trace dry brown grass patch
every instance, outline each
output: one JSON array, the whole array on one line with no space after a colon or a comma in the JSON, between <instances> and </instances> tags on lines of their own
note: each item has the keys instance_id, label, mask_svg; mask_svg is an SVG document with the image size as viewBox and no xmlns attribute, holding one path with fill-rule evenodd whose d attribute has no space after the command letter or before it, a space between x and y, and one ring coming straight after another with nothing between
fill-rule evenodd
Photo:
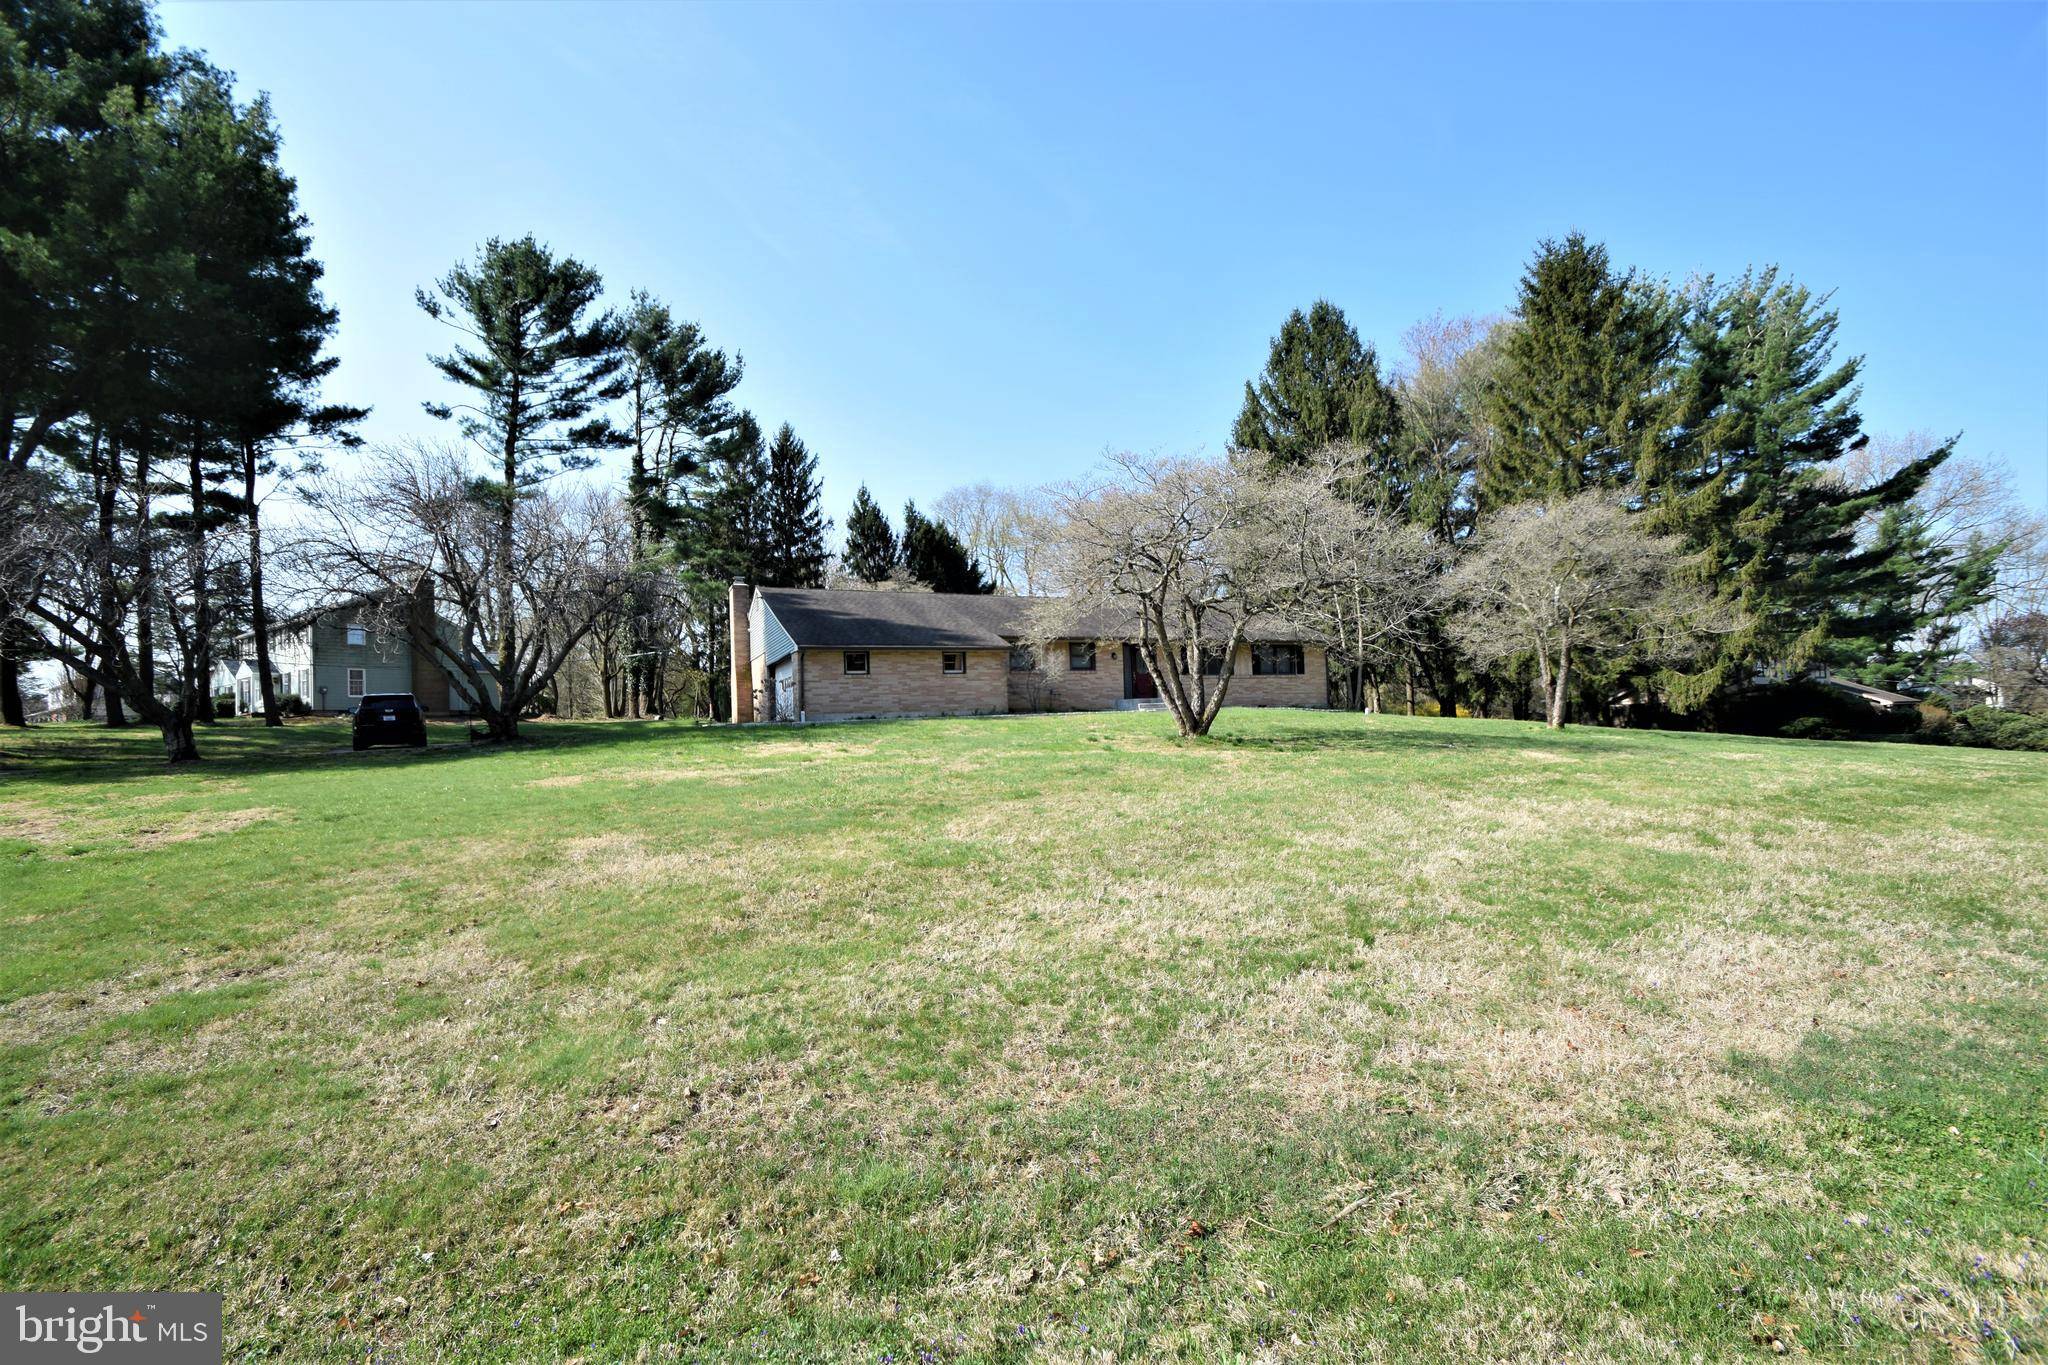
<instances>
[{"instance_id":1,"label":"dry brown grass patch","mask_svg":"<svg viewBox=\"0 0 2048 1365\"><path fill-rule=\"evenodd\" d=\"M8 835L47 846L61 845L77 841L116 841L133 848L148 850L236 831L261 822L285 818L289 813L276 807L254 807L231 811L191 810L148 815L139 823L133 822L129 809L155 810L184 794L153 793L127 798L114 810L65 810L19 803L0 804L0 818Z\"/></svg>"},{"instance_id":2,"label":"dry brown grass patch","mask_svg":"<svg viewBox=\"0 0 2048 1365\"><path fill-rule=\"evenodd\" d=\"M254 824L284 818L287 812L275 807L252 807L233 811L219 812L197 811L138 827L128 836L129 842L140 848L155 848L240 830Z\"/></svg>"}]
</instances>

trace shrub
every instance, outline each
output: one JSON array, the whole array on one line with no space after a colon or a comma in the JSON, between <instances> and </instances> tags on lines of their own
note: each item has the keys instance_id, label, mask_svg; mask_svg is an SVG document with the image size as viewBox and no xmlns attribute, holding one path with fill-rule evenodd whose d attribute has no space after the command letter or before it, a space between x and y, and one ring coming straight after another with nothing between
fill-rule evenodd
<instances>
[{"instance_id":1,"label":"shrub","mask_svg":"<svg viewBox=\"0 0 2048 1365\"><path fill-rule=\"evenodd\" d=\"M1958 713L1950 733L1954 743L1978 747L2039 752L2048 752L2048 716L2036 716L1978 705Z\"/></svg>"},{"instance_id":2,"label":"shrub","mask_svg":"<svg viewBox=\"0 0 2048 1365\"><path fill-rule=\"evenodd\" d=\"M308 702L296 693L286 693L277 699L280 713L287 716L301 717L311 715L312 710Z\"/></svg>"},{"instance_id":3,"label":"shrub","mask_svg":"<svg viewBox=\"0 0 2048 1365\"><path fill-rule=\"evenodd\" d=\"M1737 733L1817 739L1878 738L1911 733L1919 728L1920 717L1912 711L1899 716L1879 713L1844 691L1807 680L1751 687L1718 703L1711 714L1712 728Z\"/></svg>"},{"instance_id":4,"label":"shrub","mask_svg":"<svg viewBox=\"0 0 2048 1365\"><path fill-rule=\"evenodd\" d=\"M216 694L213 700L213 713L216 718L233 718L236 713L236 705L234 695L230 693Z\"/></svg>"},{"instance_id":5,"label":"shrub","mask_svg":"<svg viewBox=\"0 0 2048 1365\"><path fill-rule=\"evenodd\" d=\"M1809 715L1800 717L1781 727L1778 733L1785 738L1815 740L1837 740L1849 738L1848 732L1820 716Z\"/></svg>"},{"instance_id":6,"label":"shrub","mask_svg":"<svg viewBox=\"0 0 2048 1365\"><path fill-rule=\"evenodd\" d=\"M1920 704L1918 730L1907 738L1915 742L1933 744L1951 744L1956 742L1956 725L1954 713L1949 707L1935 700L1927 700Z\"/></svg>"}]
</instances>

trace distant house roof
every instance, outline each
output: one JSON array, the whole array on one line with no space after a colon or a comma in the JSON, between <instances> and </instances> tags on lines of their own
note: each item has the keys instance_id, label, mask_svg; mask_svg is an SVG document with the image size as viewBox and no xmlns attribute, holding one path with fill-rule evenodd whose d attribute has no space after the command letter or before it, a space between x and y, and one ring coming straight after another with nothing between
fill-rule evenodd
<instances>
[{"instance_id":1,"label":"distant house roof","mask_svg":"<svg viewBox=\"0 0 2048 1365\"><path fill-rule=\"evenodd\" d=\"M1918 700L1909 696L1873 687L1847 679L1830 676L1816 679L1822 685L1840 690L1874 708L1883 709L1913 708L1919 705Z\"/></svg>"},{"instance_id":2,"label":"distant house roof","mask_svg":"<svg viewBox=\"0 0 2048 1365\"><path fill-rule=\"evenodd\" d=\"M272 618L268 625L272 633L283 630L294 629L314 623L322 617L356 611L362 608L378 606L398 596L387 589L374 592L356 594L284 616ZM249 632L244 632L243 639L253 638Z\"/></svg>"},{"instance_id":3,"label":"distant house roof","mask_svg":"<svg viewBox=\"0 0 2048 1365\"><path fill-rule=\"evenodd\" d=\"M937 648L998 649L1058 629L1058 638L1130 639L1138 635L1137 617L1097 608L1061 618L1061 598L893 591L884 589L816 589L762 588L757 591L796 648ZM1255 641L1294 641L1308 638L1305 633L1276 620L1258 617L1246 634Z\"/></svg>"}]
</instances>

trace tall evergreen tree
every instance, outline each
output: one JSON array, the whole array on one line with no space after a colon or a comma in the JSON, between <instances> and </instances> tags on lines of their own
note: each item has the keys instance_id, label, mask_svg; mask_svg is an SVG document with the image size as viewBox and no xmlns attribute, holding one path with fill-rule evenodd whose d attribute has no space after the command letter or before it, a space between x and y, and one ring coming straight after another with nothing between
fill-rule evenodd
<instances>
[{"instance_id":1,"label":"tall evergreen tree","mask_svg":"<svg viewBox=\"0 0 2048 1365\"><path fill-rule=\"evenodd\" d=\"M702 467L689 486L672 541L700 626L698 667L708 676L718 676L731 638L726 595L733 581L768 582L768 467L760 427L751 414L742 412L730 430L706 444ZM722 719L729 702L720 687L710 688L712 714Z\"/></svg>"},{"instance_id":2,"label":"tall evergreen tree","mask_svg":"<svg viewBox=\"0 0 2048 1365\"><path fill-rule=\"evenodd\" d=\"M163 168L159 110L184 59L161 51L156 28L144 0L0 0L0 239L0 527L17 528L34 512L44 490L30 468L52 439L115 390L113 375L133 365L143 339L135 321L158 312L139 280L161 262L162 232L138 233L137 210L153 198L138 191ZM33 651L21 630L0 631L0 722L23 724L18 675ZM30 610L26 582L0 582L0 620Z\"/></svg>"},{"instance_id":3,"label":"tall evergreen tree","mask_svg":"<svg viewBox=\"0 0 2048 1365\"><path fill-rule=\"evenodd\" d=\"M924 517L911 501L905 506L902 551L903 566L910 577L936 593L993 594L994 586L963 542L943 521Z\"/></svg>"},{"instance_id":4,"label":"tall evergreen tree","mask_svg":"<svg viewBox=\"0 0 2048 1365\"><path fill-rule=\"evenodd\" d=\"M69 497L40 520L66 532L41 541L42 592L57 599L18 604L47 632L51 650L73 674L90 678L160 728L172 762L198 758L192 726L211 718L212 662L251 618L261 534L242 560L225 541L252 514L249 469L259 470L280 430L314 418L311 388L332 364L319 354L332 327L289 180L277 167L278 140L263 101L237 107L228 75L181 55L174 84L139 97L131 85L102 104L103 120L73 162L82 189L62 215L89 238L96 270L90 301L65 303L67 347L95 333L99 340L61 363L62 385L28 397L57 403L18 427L10 414L10 460L39 440L52 457L43 468Z\"/></svg>"},{"instance_id":5,"label":"tall evergreen tree","mask_svg":"<svg viewBox=\"0 0 2048 1365\"><path fill-rule=\"evenodd\" d=\"M427 403L429 415L456 422L461 432L492 459L496 477L477 480L474 495L492 506L497 518L496 573L499 677L519 676L522 652L540 648L542 642L521 639L515 622L512 562L516 502L524 492L560 472L591 467L598 449L623 447L628 440L596 411L624 395L620 325L608 311L591 316L603 289L598 272L527 237L514 241L488 240L473 263L459 263L437 283L437 292L415 291L421 309L465 338L451 353L429 358L445 378L472 391L474 398L460 405ZM517 714L485 707L491 737L517 738Z\"/></svg>"},{"instance_id":6,"label":"tall evergreen tree","mask_svg":"<svg viewBox=\"0 0 2048 1365\"><path fill-rule=\"evenodd\" d=\"M162 52L155 23L142 0L0 0L0 84L8 112L0 121L0 466L21 470L61 424L83 413L108 387L109 372L137 340L138 289L106 287L127 268L150 264L137 256L124 209L138 202L136 190L163 165L148 154L158 111L185 59Z\"/></svg>"},{"instance_id":7,"label":"tall evergreen tree","mask_svg":"<svg viewBox=\"0 0 2048 1365\"><path fill-rule=\"evenodd\" d=\"M1911 596L1911 557L1882 542L1859 543L1859 531L1908 501L1953 449L1952 441L1865 487L1839 476L1835 463L1867 442L1857 404L1861 358L1834 361L1838 315L1807 289L1764 269L1723 288L1708 282L1695 293L1687 323L1686 356L1674 390L1676 437L1653 447L1639 468L1651 530L1682 535L1699 588L1727 602L1743 623L1687 668L1660 673L1653 684L1678 710L1693 710L1767 666L1790 670L1844 661L1841 641L1897 640L1904 621L1897 604Z\"/></svg>"},{"instance_id":8,"label":"tall evergreen tree","mask_svg":"<svg viewBox=\"0 0 2048 1365\"><path fill-rule=\"evenodd\" d=\"M636 547L642 551L674 532L684 483L697 473L708 444L733 430L741 415L729 398L743 376L744 360L711 347L696 324L676 321L669 308L643 291L635 291L621 322L621 349L630 427L627 496L632 511Z\"/></svg>"},{"instance_id":9,"label":"tall evergreen tree","mask_svg":"<svg viewBox=\"0 0 2048 1365\"><path fill-rule=\"evenodd\" d=\"M261 708L268 726L282 725L271 661L259 481L280 471L280 459L303 442L360 443L352 429L368 410L319 402L318 387L340 362L325 349L339 319L318 290L324 267L312 256L307 220L297 209L295 183L278 164L279 140L265 99L238 111L223 77L188 92L183 107L207 115L219 164L206 175L208 250L199 267L212 307L203 359L220 398L215 425L234 471L222 500L245 525L248 551L242 586L259 681Z\"/></svg>"},{"instance_id":10,"label":"tall evergreen tree","mask_svg":"<svg viewBox=\"0 0 2048 1365\"><path fill-rule=\"evenodd\" d=\"M830 522L822 514L820 485L816 473L817 462L787 422L782 424L768 448L766 465L767 581L785 587L823 587Z\"/></svg>"},{"instance_id":11,"label":"tall evergreen tree","mask_svg":"<svg viewBox=\"0 0 2048 1365\"><path fill-rule=\"evenodd\" d=\"M714 444L731 435L743 416L729 398L743 376L743 359L712 348L694 323L676 321L668 308L643 291L635 291L622 322L623 380L626 386L629 452L626 493L636 558L674 557L691 529L685 525L686 496ZM665 705L668 660L684 642L664 601L673 601L660 579L641 578L625 608L629 615L626 644L626 707L634 716ZM702 584L688 584L692 599L704 601Z\"/></svg>"},{"instance_id":12,"label":"tall evergreen tree","mask_svg":"<svg viewBox=\"0 0 2048 1365\"><path fill-rule=\"evenodd\" d=\"M1531 498L1567 496L1587 488L1625 486L1656 448L1668 422L1670 365L1678 337L1679 310L1663 287L1612 267L1606 249L1575 233L1560 242L1544 241L1523 277L1513 323L1503 337L1497 366L1484 403L1495 437L1480 470L1479 505L1483 511Z\"/></svg>"},{"instance_id":13,"label":"tall evergreen tree","mask_svg":"<svg viewBox=\"0 0 2048 1365\"><path fill-rule=\"evenodd\" d=\"M1297 464L1324 446L1345 442L1365 452L1385 479L1398 483L1398 445L1403 421L1394 389L1381 376L1376 349L1362 340L1338 306L1320 299L1305 313L1294 309L1270 344L1269 358L1259 376L1245 385L1244 401L1230 438L1235 450L1261 453L1278 464Z\"/></svg>"},{"instance_id":14,"label":"tall evergreen tree","mask_svg":"<svg viewBox=\"0 0 2048 1365\"><path fill-rule=\"evenodd\" d=\"M846 569L858 580L871 584L887 581L899 565L899 544L886 516L863 484L858 490L846 523L846 544L843 559Z\"/></svg>"},{"instance_id":15,"label":"tall evergreen tree","mask_svg":"<svg viewBox=\"0 0 2048 1365\"><path fill-rule=\"evenodd\" d=\"M709 444L685 514L680 555L688 570L720 604L728 584L739 579L752 583L767 582L771 565L769 553L768 463L759 424L750 414L742 413L730 432Z\"/></svg>"},{"instance_id":16,"label":"tall evergreen tree","mask_svg":"<svg viewBox=\"0 0 2048 1365\"><path fill-rule=\"evenodd\" d=\"M1942 545L1933 534L1926 513L1911 503L1884 508L1865 551L1873 564L1868 579L1873 596L1844 602L1836 613L1841 637L1831 641L1827 652L1833 671L1873 686L1921 693L1948 682L1962 654L1962 635L1967 615L1993 598L2005 545L1975 537L1959 545Z\"/></svg>"}]
</instances>

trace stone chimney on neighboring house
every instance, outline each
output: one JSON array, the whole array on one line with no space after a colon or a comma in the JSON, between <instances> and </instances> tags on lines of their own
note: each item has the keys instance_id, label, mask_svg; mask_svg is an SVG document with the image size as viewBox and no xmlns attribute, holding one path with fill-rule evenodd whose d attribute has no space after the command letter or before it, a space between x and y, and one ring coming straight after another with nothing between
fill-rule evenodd
<instances>
[{"instance_id":1,"label":"stone chimney on neighboring house","mask_svg":"<svg viewBox=\"0 0 2048 1365\"><path fill-rule=\"evenodd\" d=\"M730 669L731 719L738 724L754 721L754 694L752 673L750 616L754 590L744 581L735 581L730 588L730 631L731 665Z\"/></svg>"}]
</instances>

